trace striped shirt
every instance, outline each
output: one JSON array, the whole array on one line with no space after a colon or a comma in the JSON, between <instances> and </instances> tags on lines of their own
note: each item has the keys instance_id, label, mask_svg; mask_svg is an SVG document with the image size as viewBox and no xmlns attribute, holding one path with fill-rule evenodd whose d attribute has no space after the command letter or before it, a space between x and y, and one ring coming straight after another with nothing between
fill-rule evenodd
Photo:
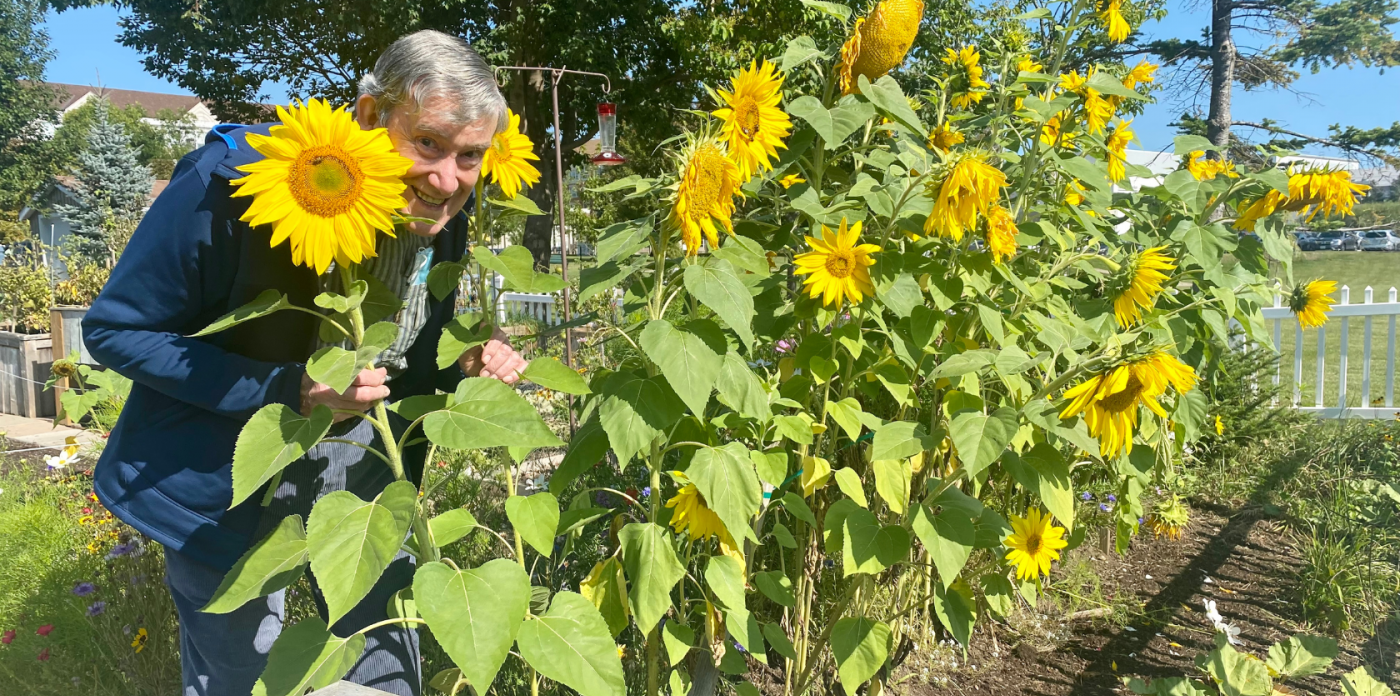
<instances>
[{"instance_id":1,"label":"striped shirt","mask_svg":"<svg viewBox=\"0 0 1400 696\"><path fill-rule=\"evenodd\" d=\"M359 265L357 275L362 278L367 274L372 276L392 292L403 304L395 315L384 319L398 324L399 330L396 340L376 358L375 364L386 369L391 380L407 368L406 352L416 339L429 315L427 279L433 260L433 238L399 230L396 236L391 237L382 233L376 246L378 256L365 258ZM339 272L333 267L320 279L322 291L344 294ZM348 349L352 348L348 339L328 340L323 332L316 347L337 346Z\"/></svg>"}]
</instances>

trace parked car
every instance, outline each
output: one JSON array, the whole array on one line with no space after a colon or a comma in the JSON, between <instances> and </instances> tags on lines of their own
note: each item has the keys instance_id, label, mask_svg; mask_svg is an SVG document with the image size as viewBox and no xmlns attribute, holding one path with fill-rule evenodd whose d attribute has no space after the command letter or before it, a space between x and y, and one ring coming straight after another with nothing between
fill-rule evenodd
<instances>
[{"instance_id":1,"label":"parked car","mask_svg":"<svg viewBox=\"0 0 1400 696\"><path fill-rule=\"evenodd\" d=\"M1295 237L1298 248L1305 251L1318 250L1312 247L1314 243L1314 233L1308 230L1298 230Z\"/></svg>"},{"instance_id":2,"label":"parked car","mask_svg":"<svg viewBox=\"0 0 1400 696\"><path fill-rule=\"evenodd\" d=\"M1360 249L1359 235L1354 232L1332 231L1315 233L1314 238L1317 250L1334 250L1343 251Z\"/></svg>"},{"instance_id":3,"label":"parked car","mask_svg":"<svg viewBox=\"0 0 1400 696\"><path fill-rule=\"evenodd\" d=\"M1365 251L1393 251L1400 250L1400 236L1391 230L1370 230L1362 233L1362 237L1360 241L1360 248Z\"/></svg>"}]
</instances>

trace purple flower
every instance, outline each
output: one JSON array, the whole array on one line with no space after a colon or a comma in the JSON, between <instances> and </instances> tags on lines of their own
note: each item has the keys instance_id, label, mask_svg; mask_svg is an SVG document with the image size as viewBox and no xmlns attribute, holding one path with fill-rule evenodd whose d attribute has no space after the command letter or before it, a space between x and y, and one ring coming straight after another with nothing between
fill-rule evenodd
<instances>
[{"instance_id":1,"label":"purple flower","mask_svg":"<svg viewBox=\"0 0 1400 696\"><path fill-rule=\"evenodd\" d=\"M788 352L792 346L791 342L790 342L785 339L780 339L775 345L775 352L782 354Z\"/></svg>"},{"instance_id":2,"label":"purple flower","mask_svg":"<svg viewBox=\"0 0 1400 696\"><path fill-rule=\"evenodd\" d=\"M1145 518L1139 517L1138 520L1137 520L1139 525L1143 524Z\"/></svg>"},{"instance_id":3,"label":"purple flower","mask_svg":"<svg viewBox=\"0 0 1400 696\"><path fill-rule=\"evenodd\" d=\"M1110 510L1109 506L1107 504L1101 503L1100 502L1099 508L1104 512L1109 512Z\"/></svg>"},{"instance_id":4,"label":"purple flower","mask_svg":"<svg viewBox=\"0 0 1400 696\"><path fill-rule=\"evenodd\" d=\"M95 585L89 582L81 582L76 584L72 591L73 594L80 597L87 596L95 592L97 588Z\"/></svg>"},{"instance_id":5,"label":"purple flower","mask_svg":"<svg viewBox=\"0 0 1400 696\"><path fill-rule=\"evenodd\" d=\"M99 615L105 612L106 602L102 601L96 601L87 608L87 616L94 617Z\"/></svg>"},{"instance_id":6,"label":"purple flower","mask_svg":"<svg viewBox=\"0 0 1400 696\"><path fill-rule=\"evenodd\" d=\"M747 651L744 646L736 641L735 644L736 649L741 653L746 653Z\"/></svg>"},{"instance_id":7,"label":"purple flower","mask_svg":"<svg viewBox=\"0 0 1400 696\"><path fill-rule=\"evenodd\" d=\"M1108 494L1106 497L1109 503L1116 503L1116 496L1112 494Z\"/></svg>"},{"instance_id":8,"label":"purple flower","mask_svg":"<svg viewBox=\"0 0 1400 696\"><path fill-rule=\"evenodd\" d=\"M641 493L642 497L648 497L651 495L652 491L651 487L647 486L642 489Z\"/></svg>"},{"instance_id":9,"label":"purple flower","mask_svg":"<svg viewBox=\"0 0 1400 696\"><path fill-rule=\"evenodd\" d=\"M1093 496L1089 491L1085 491L1080 496L1083 501L1089 501L1093 500Z\"/></svg>"},{"instance_id":10,"label":"purple flower","mask_svg":"<svg viewBox=\"0 0 1400 696\"><path fill-rule=\"evenodd\" d=\"M120 543L112 547L106 556L106 560L110 560L131 554L138 548L134 542L128 542L126 543Z\"/></svg>"}]
</instances>

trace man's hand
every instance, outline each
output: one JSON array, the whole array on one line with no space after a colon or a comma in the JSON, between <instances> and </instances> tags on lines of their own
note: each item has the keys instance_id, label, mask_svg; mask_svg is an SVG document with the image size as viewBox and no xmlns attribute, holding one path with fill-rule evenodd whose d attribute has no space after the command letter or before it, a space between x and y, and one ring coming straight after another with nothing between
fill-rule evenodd
<instances>
[{"instance_id":1,"label":"man's hand","mask_svg":"<svg viewBox=\"0 0 1400 696\"><path fill-rule=\"evenodd\" d=\"M497 326L491 338L486 344L467 351L459 357L458 364L468 377L477 376L499 379L510 386L519 381L519 372L525 368L527 363L509 344L507 335Z\"/></svg>"},{"instance_id":2,"label":"man's hand","mask_svg":"<svg viewBox=\"0 0 1400 696\"><path fill-rule=\"evenodd\" d=\"M378 368L373 370L367 369L361 371L343 394L335 392L330 386L316 382L308 375L303 375L301 390L301 414L308 417L316 405L324 405L334 410L364 412L371 408L375 402L385 399L390 395L390 390L386 385L387 375L384 368ZM350 414L336 412L333 419L337 422L354 417Z\"/></svg>"}]
</instances>

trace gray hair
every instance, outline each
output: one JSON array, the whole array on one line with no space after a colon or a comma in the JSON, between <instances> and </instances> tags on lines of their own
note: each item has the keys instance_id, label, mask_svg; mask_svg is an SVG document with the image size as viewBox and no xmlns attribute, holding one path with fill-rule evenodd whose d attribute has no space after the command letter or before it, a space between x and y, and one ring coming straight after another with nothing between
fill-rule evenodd
<instances>
[{"instance_id":1,"label":"gray hair","mask_svg":"<svg viewBox=\"0 0 1400 696\"><path fill-rule=\"evenodd\" d=\"M359 93L375 98L378 125L383 126L394 108L407 104L419 110L426 100L436 97L451 100L455 106L451 116L459 123L469 123L488 117L496 118L496 133L508 127L506 103L497 85L494 71L466 41L435 30L422 30L399 38L380 55L372 71L359 80Z\"/></svg>"}]
</instances>

